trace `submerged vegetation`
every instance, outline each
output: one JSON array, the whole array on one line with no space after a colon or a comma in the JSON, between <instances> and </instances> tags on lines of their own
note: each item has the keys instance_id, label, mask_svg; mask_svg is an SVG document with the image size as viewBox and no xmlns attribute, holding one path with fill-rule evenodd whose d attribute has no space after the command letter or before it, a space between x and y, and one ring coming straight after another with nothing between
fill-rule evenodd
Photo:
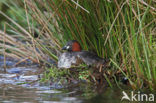
<instances>
[{"instance_id":1,"label":"submerged vegetation","mask_svg":"<svg viewBox=\"0 0 156 103\"><path fill-rule=\"evenodd\" d=\"M50 59L57 61L58 57L61 52L61 48L67 41L75 39L79 41L81 45L84 50L91 50L97 53L99 57L108 58L111 60L111 66L108 73L102 73L102 78L105 78L110 86L112 86L112 82L110 79L112 76L118 85L119 84L116 78L121 74L128 79L131 86L134 89L146 87L152 90L156 87L156 28L156 8L155 6L156 2L153 0L146 1L140 0L115 0L111 1L107 0L84 0L86 1L78 0L24 0L20 1L4 0L1 4L8 8L5 12L1 8L0 15L6 20L4 21L0 20L1 24L0 37L0 54L20 59L22 63L23 62L28 59L32 60L33 62L50 64ZM59 70L54 66L48 70L50 74L46 74L45 78L65 76L72 75L71 77L75 76L68 70ZM90 75L91 70L86 69L84 72L82 68L77 68L78 72L75 73L78 77L80 79L90 80L90 77L94 82L94 75Z\"/></svg>"}]
</instances>

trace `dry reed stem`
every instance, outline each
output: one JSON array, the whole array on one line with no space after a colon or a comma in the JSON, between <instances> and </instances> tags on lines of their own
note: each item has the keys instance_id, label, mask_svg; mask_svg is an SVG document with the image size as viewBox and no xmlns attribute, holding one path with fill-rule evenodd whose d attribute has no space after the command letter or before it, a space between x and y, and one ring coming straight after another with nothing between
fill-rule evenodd
<instances>
[{"instance_id":1,"label":"dry reed stem","mask_svg":"<svg viewBox=\"0 0 156 103\"><path fill-rule=\"evenodd\" d=\"M3 69L4 67L4 72L6 72L6 51L5 53L6 49L6 45L5 47L6 41L5 35L6 33L6 24L4 24L4 29L3 42L3 50L4 60L4 64Z\"/></svg>"},{"instance_id":2,"label":"dry reed stem","mask_svg":"<svg viewBox=\"0 0 156 103\"><path fill-rule=\"evenodd\" d=\"M111 26L108 32L108 34L104 43L104 47L105 46L110 35L110 33L118 17L122 9L126 3L126 1L125 1L120 8L120 9L115 17L114 21L113 21Z\"/></svg>"},{"instance_id":3,"label":"dry reed stem","mask_svg":"<svg viewBox=\"0 0 156 103\"><path fill-rule=\"evenodd\" d=\"M79 7L83 10L87 12L89 15L90 12L79 4L80 3L73 1L75 0L71 0L75 5Z\"/></svg>"}]
</instances>

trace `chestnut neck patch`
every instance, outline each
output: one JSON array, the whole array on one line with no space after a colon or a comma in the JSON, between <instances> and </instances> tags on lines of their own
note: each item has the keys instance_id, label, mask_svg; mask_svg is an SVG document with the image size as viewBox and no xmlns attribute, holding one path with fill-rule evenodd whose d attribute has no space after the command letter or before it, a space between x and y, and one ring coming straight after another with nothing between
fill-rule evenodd
<instances>
[{"instance_id":1,"label":"chestnut neck patch","mask_svg":"<svg viewBox=\"0 0 156 103\"><path fill-rule=\"evenodd\" d=\"M79 43L78 42L74 42L72 46L72 51L75 52L81 51L81 47Z\"/></svg>"}]
</instances>

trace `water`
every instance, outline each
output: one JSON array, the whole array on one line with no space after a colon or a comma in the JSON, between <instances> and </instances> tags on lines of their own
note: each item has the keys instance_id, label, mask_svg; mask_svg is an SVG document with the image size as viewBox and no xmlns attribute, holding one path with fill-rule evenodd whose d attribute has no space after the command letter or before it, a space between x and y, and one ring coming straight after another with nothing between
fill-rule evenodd
<instances>
[{"instance_id":1,"label":"water","mask_svg":"<svg viewBox=\"0 0 156 103\"><path fill-rule=\"evenodd\" d=\"M80 85L75 87L63 89L52 89L47 87L45 88L29 88L18 86L8 85L4 85L0 87L0 103L119 103L120 101L121 96L121 92L118 91L120 90L114 90L109 88L105 89L102 93L98 94L97 91L89 89L88 90L84 90L86 89L83 85L83 90Z\"/></svg>"},{"instance_id":2,"label":"water","mask_svg":"<svg viewBox=\"0 0 156 103\"><path fill-rule=\"evenodd\" d=\"M41 83L39 82L40 78L45 70L43 68L39 68L38 66L34 64L29 66L26 64L28 66L21 66L9 68L6 69L6 73L4 73L4 69L2 68L3 64L3 61L0 61L0 103L119 103L121 100L122 94L122 90L121 90L117 88L112 89L112 88L105 86L97 86L83 82L77 83L72 83L64 85L62 85L56 82L52 82L48 81L47 83ZM8 67L12 65L17 63L16 62L9 59L6 61Z\"/></svg>"},{"instance_id":3,"label":"water","mask_svg":"<svg viewBox=\"0 0 156 103\"><path fill-rule=\"evenodd\" d=\"M8 85L10 86L3 85L2 87L1 85L0 92L0 102L3 103L72 103L76 101L78 103L82 102L80 101L82 100L75 97L71 95L75 92L72 92L64 93L63 90L54 90L48 89L44 90L44 89L29 88L25 88L18 86L14 86Z\"/></svg>"},{"instance_id":4,"label":"water","mask_svg":"<svg viewBox=\"0 0 156 103\"><path fill-rule=\"evenodd\" d=\"M21 68L14 68L15 71L11 71L12 69L8 70L8 72L12 72L14 73L4 74L0 74L0 103L95 103L95 101L98 103L116 103L120 102L121 95L122 95L120 90L112 90L111 88L107 87L96 87L96 86L85 83L67 84L69 85L63 86L57 83L48 83L50 82L45 83L41 83L38 81L38 76L31 73L33 75L25 75L23 74L20 72L25 72L25 74L27 70L29 72L30 68L25 68L19 67ZM33 69L32 67L31 69L35 71L34 67ZM19 71L22 69L23 69L23 71ZM22 74L20 75L19 75L20 73Z\"/></svg>"}]
</instances>

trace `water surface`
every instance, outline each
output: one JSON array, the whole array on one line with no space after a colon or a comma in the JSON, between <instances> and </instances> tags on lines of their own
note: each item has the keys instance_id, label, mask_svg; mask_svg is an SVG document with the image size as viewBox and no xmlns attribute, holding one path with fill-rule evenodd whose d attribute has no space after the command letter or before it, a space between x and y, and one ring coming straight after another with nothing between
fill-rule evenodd
<instances>
[{"instance_id":1,"label":"water surface","mask_svg":"<svg viewBox=\"0 0 156 103\"><path fill-rule=\"evenodd\" d=\"M24 67L23 64L16 67L6 68L6 72L4 72L4 70L3 65L4 67L3 59L4 58L0 57L0 103L119 103L121 100L122 94L122 90L121 90L117 87L113 89L109 87L104 84L104 86L98 86L84 82L69 83L61 85L60 83L54 82L49 81L45 83L40 83L40 79L42 76L44 71L46 71L42 68L39 68L38 66L34 64L32 65L28 65L30 61L28 61ZM7 59L6 63L8 67L16 64L17 61L15 61L11 59Z\"/></svg>"}]
</instances>

